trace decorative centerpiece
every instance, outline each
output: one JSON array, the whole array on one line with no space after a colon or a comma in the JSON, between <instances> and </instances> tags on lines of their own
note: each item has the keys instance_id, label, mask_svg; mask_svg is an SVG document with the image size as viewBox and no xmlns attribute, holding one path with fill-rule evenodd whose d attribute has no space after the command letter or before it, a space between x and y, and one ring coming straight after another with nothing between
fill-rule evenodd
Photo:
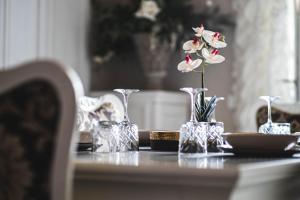
<instances>
[{"instance_id":1,"label":"decorative centerpiece","mask_svg":"<svg viewBox=\"0 0 300 200\"><path fill-rule=\"evenodd\" d=\"M183 49L186 55L185 60L178 64L178 70L184 73L191 72L196 72L201 74L201 88L205 89L205 83L204 79L206 67L210 64L217 64L221 63L225 61L225 57L219 54L220 53L219 49L226 47L225 37L218 32L208 31L210 30L205 30L202 24L198 27L194 28L195 36L193 39L188 41L183 44ZM208 151L213 150L211 151L215 151L217 145L222 142L221 137L216 137L215 129L216 121L212 122L211 121L211 117L215 110L218 99L215 95L208 100L205 99L205 90L201 90L197 95L195 106L195 117L198 122L211 122L207 124L207 140ZM216 123L219 125L224 123ZM222 128L217 130L223 130ZM218 132L218 135L222 134Z\"/></svg>"},{"instance_id":2,"label":"decorative centerpiece","mask_svg":"<svg viewBox=\"0 0 300 200\"><path fill-rule=\"evenodd\" d=\"M189 93L191 101L191 114L190 121L189 121L182 125L180 129L179 144L179 152L184 153L207 153L207 136L206 132L207 132L208 123L206 122L199 122L196 120L195 109L195 101L199 92L203 92L207 90L206 88L180 88L180 90Z\"/></svg>"}]
</instances>

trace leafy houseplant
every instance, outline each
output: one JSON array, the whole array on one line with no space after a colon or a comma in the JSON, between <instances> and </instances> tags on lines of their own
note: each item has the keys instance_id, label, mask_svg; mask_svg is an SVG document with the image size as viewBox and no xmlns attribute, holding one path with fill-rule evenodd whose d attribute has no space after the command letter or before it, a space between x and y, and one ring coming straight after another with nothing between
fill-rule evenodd
<instances>
[{"instance_id":1,"label":"leafy houseplant","mask_svg":"<svg viewBox=\"0 0 300 200\"><path fill-rule=\"evenodd\" d=\"M134 49L133 37L139 33L149 33L161 42L168 42L176 50L179 48L181 41L189 37L191 34L185 31L194 24L200 21L205 21L207 27L213 27L219 31L226 27L234 26L233 16L222 14L218 6L214 6L204 7L202 11L198 12L194 12L192 3L188 0L129 0L123 3L105 5L104 1L92 0L91 3L92 12L91 18L90 49L95 62L99 64L109 61L114 56L119 56L129 51L127 49Z\"/></svg>"},{"instance_id":2,"label":"leafy houseplant","mask_svg":"<svg viewBox=\"0 0 300 200\"><path fill-rule=\"evenodd\" d=\"M203 24L198 27L194 28L195 36L193 40L189 40L183 44L183 49L187 55L186 54L185 60L178 64L178 70L182 72L196 72L201 73L201 87L205 89L205 82L204 78L205 74L205 68L210 64L215 64L222 63L226 59L221 55L219 55L219 48L225 48L227 45L225 41L225 37L218 32L214 32L207 30L205 30ZM207 122L211 116L215 108L217 101L216 96L213 96L209 101L205 101L205 93L203 90L198 96L196 103L196 117L197 121L202 122ZM197 69L200 68L200 71Z\"/></svg>"},{"instance_id":3,"label":"leafy houseplant","mask_svg":"<svg viewBox=\"0 0 300 200\"><path fill-rule=\"evenodd\" d=\"M183 33L183 27L185 17L182 16L189 13L187 9L186 2L182 1L172 1L164 0L165 1L142 0L139 9L135 12L136 20L136 33L134 37L135 44L140 61L147 79L146 84L147 89L162 89L163 81L167 74L168 63L172 55L176 48L178 39ZM184 13L179 15L178 13Z\"/></svg>"},{"instance_id":4,"label":"leafy houseplant","mask_svg":"<svg viewBox=\"0 0 300 200\"><path fill-rule=\"evenodd\" d=\"M92 0L92 20L91 25L92 27L91 36L93 40L90 45L95 62L101 64L108 61L115 55L119 56L127 52L129 48L135 49L134 38L136 34L147 33L152 37L153 41L156 40L161 43L170 43L173 50L179 47L179 43L185 35L184 30L188 27L190 20L194 15L191 11L192 9L189 0L181 1L183 0L131 0L125 3L108 6L96 0Z\"/></svg>"}]
</instances>

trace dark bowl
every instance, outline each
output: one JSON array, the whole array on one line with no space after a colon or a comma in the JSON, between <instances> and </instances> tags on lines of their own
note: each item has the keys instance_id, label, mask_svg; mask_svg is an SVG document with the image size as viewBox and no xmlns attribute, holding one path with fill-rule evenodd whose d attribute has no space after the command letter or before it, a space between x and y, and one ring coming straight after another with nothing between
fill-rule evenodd
<instances>
[{"instance_id":1,"label":"dark bowl","mask_svg":"<svg viewBox=\"0 0 300 200\"><path fill-rule=\"evenodd\" d=\"M150 144L151 150L158 151L178 151L179 139L179 131L151 131L150 134Z\"/></svg>"}]
</instances>

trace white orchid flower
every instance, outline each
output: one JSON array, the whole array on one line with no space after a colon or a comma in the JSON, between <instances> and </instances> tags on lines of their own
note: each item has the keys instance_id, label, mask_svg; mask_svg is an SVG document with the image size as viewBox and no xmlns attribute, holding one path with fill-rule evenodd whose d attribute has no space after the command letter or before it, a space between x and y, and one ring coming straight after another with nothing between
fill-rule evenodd
<instances>
[{"instance_id":1,"label":"white orchid flower","mask_svg":"<svg viewBox=\"0 0 300 200\"><path fill-rule=\"evenodd\" d=\"M201 65L202 61L201 59L197 59L193 61L190 55L187 55L184 61L180 62L178 65L178 70L182 72L190 72L192 71Z\"/></svg>"},{"instance_id":2,"label":"white orchid flower","mask_svg":"<svg viewBox=\"0 0 300 200\"><path fill-rule=\"evenodd\" d=\"M140 18L144 18L148 19L152 21L156 21L156 17L160 11L160 9L155 1L151 0L143 0L139 9L135 14L136 17Z\"/></svg>"},{"instance_id":3,"label":"white orchid flower","mask_svg":"<svg viewBox=\"0 0 300 200\"><path fill-rule=\"evenodd\" d=\"M228 45L225 42L221 41L220 42L221 34L217 32L208 31L203 32L203 35L202 35L204 39L208 44L214 48L218 48L217 49L226 47Z\"/></svg>"},{"instance_id":4,"label":"white orchid flower","mask_svg":"<svg viewBox=\"0 0 300 200\"><path fill-rule=\"evenodd\" d=\"M195 36L200 37L202 36L204 29L204 27L202 23L199 27L193 28L192 28L195 32Z\"/></svg>"},{"instance_id":5,"label":"white orchid flower","mask_svg":"<svg viewBox=\"0 0 300 200\"><path fill-rule=\"evenodd\" d=\"M201 43L201 41L197 38L193 39L195 40L190 40L184 43L183 46L183 51L184 49L185 53L190 53L188 54L195 53L199 50L201 50L204 44L205 43Z\"/></svg>"},{"instance_id":6,"label":"white orchid flower","mask_svg":"<svg viewBox=\"0 0 300 200\"><path fill-rule=\"evenodd\" d=\"M224 57L220 55L217 54L219 54L219 50L215 49L210 52L209 51L208 49L204 48L202 50L202 55L205 59L205 62L209 64L214 64L223 63L221 62L225 61L225 57Z\"/></svg>"},{"instance_id":7,"label":"white orchid flower","mask_svg":"<svg viewBox=\"0 0 300 200\"><path fill-rule=\"evenodd\" d=\"M214 32L207 30L205 30L203 25L202 23L199 27L193 28L192 28L195 32L195 36L200 37L204 36L202 35L204 34L213 35L214 33Z\"/></svg>"}]
</instances>

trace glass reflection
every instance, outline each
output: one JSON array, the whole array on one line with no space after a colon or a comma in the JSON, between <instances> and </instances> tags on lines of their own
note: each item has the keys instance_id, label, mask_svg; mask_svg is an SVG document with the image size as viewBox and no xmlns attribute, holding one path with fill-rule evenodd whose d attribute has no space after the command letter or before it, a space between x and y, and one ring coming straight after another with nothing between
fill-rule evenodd
<instances>
[{"instance_id":1,"label":"glass reflection","mask_svg":"<svg viewBox=\"0 0 300 200\"><path fill-rule=\"evenodd\" d=\"M225 161L223 156L209 157L198 156L192 155L182 155L178 156L178 163L179 167L195 168L200 169L223 169L224 167L224 161Z\"/></svg>"},{"instance_id":2,"label":"glass reflection","mask_svg":"<svg viewBox=\"0 0 300 200\"><path fill-rule=\"evenodd\" d=\"M139 166L139 152L117 152L113 153L95 153L88 155L88 159L94 161L95 161L98 163L104 164L119 165L135 166Z\"/></svg>"}]
</instances>

